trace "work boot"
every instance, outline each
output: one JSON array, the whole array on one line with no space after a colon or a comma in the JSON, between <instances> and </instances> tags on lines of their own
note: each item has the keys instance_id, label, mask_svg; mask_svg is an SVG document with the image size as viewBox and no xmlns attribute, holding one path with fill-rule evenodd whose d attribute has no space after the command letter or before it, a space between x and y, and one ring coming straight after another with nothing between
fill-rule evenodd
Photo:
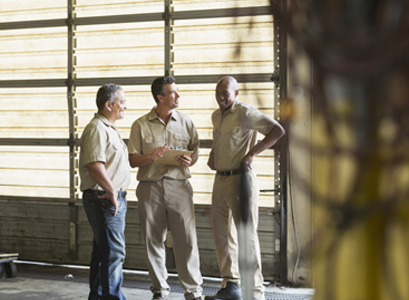
<instances>
[{"instance_id":1,"label":"work boot","mask_svg":"<svg viewBox=\"0 0 409 300\"><path fill-rule=\"evenodd\" d=\"M231 282L227 282L226 287L219 290L216 295L208 296L205 297L205 300L242 300L242 295L240 286L238 284Z\"/></svg>"},{"instance_id":2,"label":"work boot","mask_svg":"<svg viewBox=\"0 0 409 300\"><path fill-rule=\"evenodd\" d=\"M152 300L166 300L168 298L167 295L165 295L159 292L160 293L154 293Z\"/></svg>"}]
</instances>

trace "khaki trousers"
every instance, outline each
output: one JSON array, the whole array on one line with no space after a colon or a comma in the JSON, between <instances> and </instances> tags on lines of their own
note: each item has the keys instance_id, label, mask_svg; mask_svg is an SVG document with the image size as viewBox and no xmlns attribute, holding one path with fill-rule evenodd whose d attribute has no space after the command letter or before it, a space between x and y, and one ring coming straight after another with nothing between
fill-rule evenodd
<instances>
[{"instance_id":1,"label":"khaki trousers","mask_svg":"<svg viewBox=\"0 0 409 300\"><path fill-rule=\"evenodd\" d=\"M219 267L223 279L222 287L223 289L228 281L240 284L239 261L239 253L237 228L240 216L239 207L239 197L240 175L226 176L216 175L214 180L212 202L212 216L214 237ZM264 291L260 249L257 231L258 223L258 200L259 190L258 183L255 172L251 171L249 174L250 190L251 192L249 209L252 217L248 225L250 228L247 242L249 251L246 255L255 262L254 270L255 272L254 281L255 285L254 294L255 298L263 298Z\"/></svg>"},{"instance_id":2,"label":"khaki trousers","mask_svg":"<svg viewBox=\"0 0 409 300\"><path fill-rule=\"evenodd\" d=\"M136 191L136 195L138 199L139 220L145 237L147 252L149 272L152 283L151 289L153 293L160 292L168 296L170 288L166 280L168 276L166 266L165 240L168 227L169 227L173 241L176 266L180 283L185 292L185 298L189 300L202 295L202 278L200 270L200 265L195 223L195 216L193 202L193 190L188 180L176 180L164 178L158 181L143 181L139 183Z\"/></svg>"}]
</instances>

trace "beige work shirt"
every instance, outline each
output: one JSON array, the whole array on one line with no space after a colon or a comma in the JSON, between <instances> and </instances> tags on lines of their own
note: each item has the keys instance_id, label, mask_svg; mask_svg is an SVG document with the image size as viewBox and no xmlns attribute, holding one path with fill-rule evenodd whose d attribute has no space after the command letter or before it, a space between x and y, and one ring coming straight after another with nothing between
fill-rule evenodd
<instances>
[{"instance_id":1,"label":"beige work shirt","mask_svg":"<svg viewBox=\"0 0 409 300\"><path fill-rule=\"evenodd\" d=\"M103 115L96 113L94 117L85 128L81 136L80 145L79 171L81 182L80 188L82 191L87 189L100 190L104 190L96 184L87 171L86 164L93 162L103 162L107 171L108 176L112 182L117 191L127 189L130 182L130 176L129 157L126 144L122 139L116 126L108 121Z\"/></svg>"},{"instance_id":2,"label":"beige work shirt","mask_svg":"<svg viewBox=\"0 0 409 300\"><path fill-rule=\"evenodd\" d=\"M216 110L212 115L213 128L213 140L214 162L217 170L222 171L236 170L240 167L240 163L243 158L256 143L257 131L265 135L269 133L277 123L277 122L267 115L262 113L254 107L240 102L236 100L226 113L223 116L220 109Z\"/></svg>"},{"instance_id":3,"label":"beige work shirt","mask_svg":"<svg viewBox=\"0 0 409 300\"><path fill-rule=\"evenodd\" d=\"M155 106L149 113L141 117L134 122L132 126L128 143L128 152L131 154L147 154L151 152L156 148L162 146L168 146L178 150L189 150L198 153L199 141L198 135L195 127L191 119L187 116L179 112L174 110L171 115L166 125L157 115ZM138 169L137 180L142 181L153 181L162 179L164 177L172 179L186 179L192 177L188 167L157 164L151 163Z\"/></svg>"}]
</instances>

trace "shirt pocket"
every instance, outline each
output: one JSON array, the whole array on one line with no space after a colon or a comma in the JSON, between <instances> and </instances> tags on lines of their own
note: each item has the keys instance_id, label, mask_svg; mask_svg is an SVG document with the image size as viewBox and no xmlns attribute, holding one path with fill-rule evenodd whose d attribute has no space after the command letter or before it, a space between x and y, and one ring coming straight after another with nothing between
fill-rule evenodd
<instances>
[{"instance_id":1,"label":"shirt pocket","mask_svg":"<svg viewBox=\"0 0 409 300\"><path fill-rule=\"evenodd\" d=\"M110 136L110 144L111 144L110 148L113 148L109 150L112 151L112 150L116 153L125 149L127 149L127 146L123 140L119 135L120 134L114 134Z\"/></svg>"},{"instance_id":2,"label":"shirt pocket","mask_svg":"<svg viewBox=\"0 0 409 300\"><path fill-rule=\"evenodd\" d=\"M186 134L180 133L175 133L174 132L173 137L175 144L175 149L180 150L187 150L190 140L190 136Z\"/></svg>"},{"instance_id":3,"label":"shirt pocket","mask_svg":"<svg viewBox=\"0 0 409 300\"><path fill-rule=\"evenodd\" d=\"M124 149L124 147L120 142L119 140L118 142L116 142L112 143L112 148L114 153L116 153Z\"/></svg>"},{"instance_id":4,"label":"shirt pocket","mask_svg":"<svg viewBox=\"0 0 409 300\"><path fill-rule=\"evenodd\" d=\"M127 149L127 147L125 143L126 142L120 141L118 142L120 143L113 143L112 146L115 152L116 151Z\"/></svg>"},{"instance_id":5,"label":"shirt pocket","mask_svg":"<svg viewBox=\"0 0 409 300\"><path fill-rule=\"evenodd\" d=\"M143 153L141 154L146 154L152 152L157 146L158 141L156 140L154 136L147 136L142 139L142 145Z\"/></svg>"},{"instance_id":6,"label":"shirt pocket","mask_svg":"<svg viewBox=\"0 0 409 300\"><path fill-rule=\"evenodd\" d=\"M238 126L231 126L229 127L225 127L224 130L224 134L227 135L227 138L240 139L242 135L242 131L240 127Z\"/></svg>"}]
</instances>

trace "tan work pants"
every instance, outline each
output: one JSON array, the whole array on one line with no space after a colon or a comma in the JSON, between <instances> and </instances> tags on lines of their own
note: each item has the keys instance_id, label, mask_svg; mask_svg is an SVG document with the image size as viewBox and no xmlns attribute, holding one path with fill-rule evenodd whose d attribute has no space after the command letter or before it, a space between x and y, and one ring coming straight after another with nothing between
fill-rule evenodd
<instances>
[{"instance_id":1,"label":"tan work pants","mask_svg":"<svg viewBox=\"0 0 409 300\"><path fill-rule=\"evenodd\" d=\"M185 298L189 300L202 295L202 278L200 270L200 265L195 223L195 216L193 202L193 190L188 180L176 180L164 178L158 181L143 181L139 183L136 191L136 195L138 199L138 207L140 223L145 236L147 251L149 272L152 283L151 289L153 293L161 292L165 295L169 295L169 286L166 280L168 276L166 266L165 240L168 226L170 230L173 242L176 266L180 283L185 290Z\"/></svg>"},{"instance_id":2,"label":"tan work pants","mask_svg":"<svg viewBox=\"0 0 409 300\"><path fill-rule=\"evenodd\" d=\"M240 216L239 207L239 197L240 175L224 176L216 175L214 180L212 200L212 216L214 237L219 267L223 279L222 286L223 289L228 281L240 284L239 262L238 260L239 254L237 229ZM255 285L254 298L263 298L264 291L260 249L257 231L258 221L258 201L259 189L255 171L249 172L250 190L250 203L249 207L252 218L248 225L250 226L248 240L248 245L249 253L247 254L256 264L254 267L255 272L254 281Z\"/></svg>"}]
</instances>

